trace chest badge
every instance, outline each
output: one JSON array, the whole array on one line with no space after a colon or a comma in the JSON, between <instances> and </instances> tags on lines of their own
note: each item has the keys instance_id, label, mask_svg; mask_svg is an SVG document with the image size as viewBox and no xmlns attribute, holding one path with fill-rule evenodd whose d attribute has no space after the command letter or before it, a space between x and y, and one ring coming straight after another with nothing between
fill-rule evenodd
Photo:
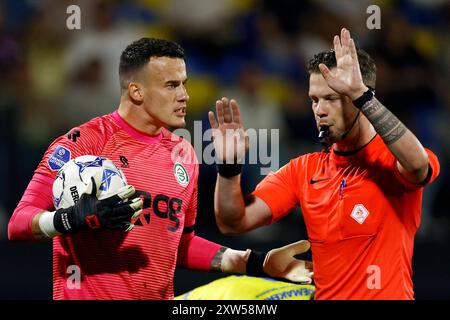
<instances>
[{"instance_id":1,"label":"chest badge","mask_svg":"<svg viewBox=\"0 0 450 320\"><path fill-rule=\"evenodd\" d=\"M351 216L354 219L360 224L362 224L365 220L369 214L369 212L362 204L358 204L356 205L355 205L352 211Z\"/></svg>"},{"instance_id":2,"label":"chest badge","mask_svg":"<svg viewBox=\"0 0 450 320\"><path fill-rule=\"evenodd\" d=\"M181 186L186 187L189 183L189 176L186 170L183 166L183 165L177 162L176 162L174 166L174 174L177 181Z\"/></svg>"}]
</instances>

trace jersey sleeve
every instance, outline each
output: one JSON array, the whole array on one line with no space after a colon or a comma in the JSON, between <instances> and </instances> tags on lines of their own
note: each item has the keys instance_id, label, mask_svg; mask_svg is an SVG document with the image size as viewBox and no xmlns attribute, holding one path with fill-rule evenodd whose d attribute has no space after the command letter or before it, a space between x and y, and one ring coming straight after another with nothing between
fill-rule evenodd
<instances>
[{"instance_id":1,"label":"jersey sleeve","mask_svg":"<svg viewBox=\"0 0 450 320\"><path fill-rule=\"evenodd\" d=\"M95 127L86 124L82 126L74 128L67 133L54 140L45 153L35 172L49 177L54 178L63 165L70 160L82 155L100 155L106 138L106 133L100 125Z\"/></svg>"},{"instance_id":2,"label":"jersey sleeve","mask_svg":"<svg viewBox=\"0 0 450 320\"><path fill-rule=\"evenodd\" d=\"M49 146L38 166L31 181L26 189L22 198L13 213L8 225L8 237L12 240L34 240L32 233L31 226L34 216L40 212L54 210L52 196L52 185L55 177L60 168L68 161L81 155L100 155L107 135L105 130L101 124L101 120L94 123L88 123L71 130L65 135L59 137Z\"/></svg>"},{"instance_id":3,"label":"jersey sleeve","mask_svg":"<svg viewBox=\"0 0 450 320\"><path fill-rule=\"evenodd\" d=\"M410 182L401 175L398 169L397 165L397 161L394 161L394 173L397 180L403 185L406 190L415 190L421 188L430 184L436 179L440 172L440 166L439 161L436 155L430 150L425 148L426 153L427 152L429 160L429 169L427 177L424 182L418 184Z\"/></svg>"},{"instance_id":4,"label":"jersey sleeve","mask_svg":"<svg viewBox=\"0 0 450 320\"><path fill-rule=\"evenodd\" d=\"M194 229L197 212L198 190L198 184L199 166L195 151L190 143L184 142L183 149L187 151L188 155L185 159L185 163L190 163L193 167L191 181L193 185L193 189L188 208L187 207L183 232L180 240L180 244L178 250L177 264L178 266L190 269L204 271L210 271L212 260L222 246L218 244L205 239L196 235Z\"/></svg>"},{"instance_id":5,"label":"jersey sleeve","mask_svg":"<svg viewBox=\"0 0 450 320\"><path fill-rule=\"evenodd\" d=\"M189 206L186 212L185 223L178 250L177 266L189 269L204 271L210 271L212 261L217 252L222 246L220 245L195 235L194 229L197 211L197 207L198 189L197 185L198 181L198 165L197 163L192 183L195 183Z\"/></svg>"},{"instance_id":6,"label":"jersey sleeve","mask_svg":"<svg viewBox=\"0 0 450 320\"><path fill-rule=\"evenodd\" d=\"M50 211L53 209L52 190L52 185L53 179L40 174L34 174L19 203L13 213L8 224L8 239L14 241L32 241L36 240L33 235L32 230L32 219L39 213L45 211Z\"/></svg>"},{"instance_id":7,"label":"jersey sleeve","mask_svg":"<svg viewBox=\"0 0 450 320\"><path fill-rule=\"evenodd\" d=\"M177 265L189 269L203 271L211 271L211 265L214 258L217 253L223 246L198 236L192 231L188 233L183 233L178 250L177 261Z\"/></svg>"},{"instance_id":8,"label":"jersey sleeve","mask_svg":"<svg viewBox=\"0 0 450 320\"><path fill-rule=\"evenodd\" d=\"M272 214L272 223L282 217L298 204L297 197L295 192L297 183L297 175L295 167L297 159L294 159L277 171L269 174L258 184L255 190L252 194L260 198L270 207Z\"/></svg>"}]
</instances>

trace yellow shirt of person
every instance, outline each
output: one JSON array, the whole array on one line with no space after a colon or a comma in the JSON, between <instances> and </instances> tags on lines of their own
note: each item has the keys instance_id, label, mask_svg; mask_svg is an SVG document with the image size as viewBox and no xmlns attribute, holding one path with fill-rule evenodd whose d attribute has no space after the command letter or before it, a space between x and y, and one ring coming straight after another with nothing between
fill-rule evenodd
<instances>
[{"instance_id":1,"label":"yellow shirt of person","mask_svg":"<svg viewBox=\"0 0 450 320\"><path fill-rule=\"evenodd\" d=\"M175 300L310 300L312 299L316 288L312 285L304 285L291 283L265 278L253 277L242 275L233 275L227 277L221 278L187 292L181 295L175 297Z\"/></svg>"}]
</instances>

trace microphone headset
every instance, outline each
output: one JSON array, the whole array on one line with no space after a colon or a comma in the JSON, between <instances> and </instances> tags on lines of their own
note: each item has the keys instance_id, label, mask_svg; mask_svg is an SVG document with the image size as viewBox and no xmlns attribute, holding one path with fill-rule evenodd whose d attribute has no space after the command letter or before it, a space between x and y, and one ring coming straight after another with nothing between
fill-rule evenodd
<instances>
[{"instance_id":1,"label":"microphone headset","mask_svg":"<svg viewBox=\"0 0 450 320\"><path fill-rule=\"evenodd\" d=\"M318 138L320 143L323 144L326 150L330 147L330 145L327 140L328 140L329 134L329 127L327 126L320 126L319 131ZM348 133L352 130L359 117L361 111L359 110L353 121L351 126L346 132L341 135L341 140L343 140L347 137Z\"/></svg>"}]
</instances>

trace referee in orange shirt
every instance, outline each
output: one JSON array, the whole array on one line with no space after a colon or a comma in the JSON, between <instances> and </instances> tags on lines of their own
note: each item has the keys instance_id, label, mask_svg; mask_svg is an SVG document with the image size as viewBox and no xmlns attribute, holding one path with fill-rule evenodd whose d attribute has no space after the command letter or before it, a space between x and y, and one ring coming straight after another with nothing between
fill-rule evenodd
<instances>
[{"instance_id":1,"label":"referee in orange shirt","mask_svg":"<svg viewBox=\"0 0 450 320\"><path fill-rule=\"evenodd\" d=\"M429 150L423 147L419 140L375 96L376 67L369 55L361 50L357 50L348 30L343 27L340 36L334 36L334 50L318 53L310 62L308 67L310 75L309 91L320 140L326 147L323 151L300 156L263 179L245 202L240 185L241 161L245 155L246 137L241 121L237 102L224 98L216 102L217 117L210 111L209 118L213 131L216 154L222 160L234 158L237 162L218 165L218 173L215 195L215 212L218 225L223 233L236 234L251 230L277 221L297 205L301 207L311 245L316 289L315 299L413 299L412 264L414 237L420 223L423 188L434 180L440 172L438 158ZM238 134L239 139L225 133L228 128ZM263 254L252 259L265 259Z\"/></svg>"}]
</instances>

